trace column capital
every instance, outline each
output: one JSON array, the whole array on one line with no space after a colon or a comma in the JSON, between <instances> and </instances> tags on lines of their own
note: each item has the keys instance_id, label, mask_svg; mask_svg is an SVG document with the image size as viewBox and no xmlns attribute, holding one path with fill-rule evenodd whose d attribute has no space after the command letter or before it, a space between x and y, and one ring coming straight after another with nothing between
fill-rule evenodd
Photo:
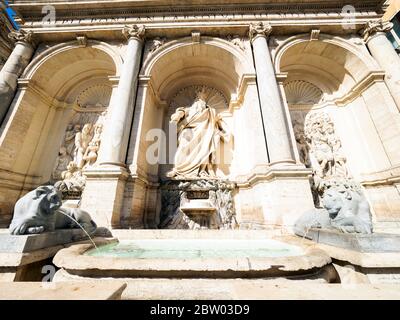
<instances>
[{"instance_id":1,"label":"column capital","mask_svg":"<svg viewBox=\"0 0 400 320\"><path fill-rule=\"evenodd\" d=\"M13 31L8 34L8 37L12 40L18 43L19 42L31 45L33 47L34 47L33 32L31 31L26 31L22 29L18 30L20 31Z\"/></svg>"},{"instance_id":2,"label":"column capital","mask_svg":"<svg viewBox=\"0 0 400 320\"><path fill-rule=\"evenodd\" d=\"M379 32L385 33L390 31L393 27L393 23L389 22L385 22L381 20L379 21L368 21L361 33L363 37L365 42L366 42L373 36L377 33L381 33Z\"/></svg>"},{"instance_id":3,"label":"column capital","mask_svg":"<svg viewBox=\"0 0 400 320\"><path fill-rule=\"evenodd\" d=\"M145 34L145 26L143 25L126 25L123 29L122 34L128 39L134 38L140 41L143 41Z\"/></svg>"},{"instance_id":4,"label":"column capital","mask_svg":"<svg viewBox=\"0 0 400 320\"><path fill-rule=\"evenodd\" d=\"M260 36L264 37L268 37L272 32L272 27L269 23L257 22L259 23L254 23L250 24L249 31L249 37L251 41L252 41L258 37Z\"/></svg>"}]
</instances>

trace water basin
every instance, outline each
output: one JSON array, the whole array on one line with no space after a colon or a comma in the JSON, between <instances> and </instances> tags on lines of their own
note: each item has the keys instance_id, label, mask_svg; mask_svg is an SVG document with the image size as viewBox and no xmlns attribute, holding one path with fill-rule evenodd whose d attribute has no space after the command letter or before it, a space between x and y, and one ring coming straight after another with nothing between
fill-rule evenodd
<instances>
[{"instance_id":1,"label":"water basin","mask_svg":"<svg viewBox=\"0 0 400 320\"><path fill-rule=\"evenodd\" d=\"M228 239L224 240L190 239L183 240L163 239L146 239L144 240L123 240L120 242L107 245L101 247L97 250L93 249L86 252L85 255L97 257L111 257L124 258L147 259L206 259L211 258L215 259L222 258L256 258L289 257L304 255L303 249L297 246L270 239L256 240L232 240Z\"/></svg>"}]
</instances>

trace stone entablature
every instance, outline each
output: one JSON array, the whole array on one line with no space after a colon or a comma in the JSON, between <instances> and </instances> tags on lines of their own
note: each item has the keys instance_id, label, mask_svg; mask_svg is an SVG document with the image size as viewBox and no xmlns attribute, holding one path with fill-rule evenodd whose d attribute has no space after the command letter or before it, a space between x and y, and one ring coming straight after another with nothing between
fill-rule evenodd
<instances>
[{"instance_id":1,"label":"stone entablature","mask_svg":"<svg viewBox=\"0 0 400 320\"><path fill-rule=\"evenodd\" d=\"M189 4L183 4L182 1L175 0L165 1L162 0L154 1L143 0L139 1L134 0L130 1L100 1L81 1L69 1L68 4L64 2L47 1L48 4L54 6L62 18L69 16L78 16L82 14L94 13L106 15L112 13L115 15L127 15L137 13L146 15L150 13L163 15L167 12L171 15L175 15L179 13L192 13L203 12L207 13L216 12L215 14L239 12L253 12L258 14L264 12L269 12L273 14L285 12L298 12L302 10L331 11L341 11L345 5L353 5L358 11L375 10L380 10L386 6L385 0L358 0L352 1L330 0L310 0L298 2L292 4L285 0L278 0L266 2L261 0L245 0L234 2L226 0L209 1L199 0L193 1ZM15 9L21 12L28 13L27 17L36 17L41 15L42 8L46 1L42 1L38 5L34 2L11 0L10 5ZM80 10L77 12L71 12L71 6L76 6Z\"/></svg>"},{"instance_id":2,"label":"stone entablature","mask_svg":"<svg viewBox=\"0 0 400 320\"><path fill-rule=\"evenodd\" d=\"M18 13L26 28L34 28L44 41L56 41L65 40L73 35L71 27L77 32L83 32L92 38L113 39L122 37L116 31L128 24L147 25L146 37L183 36L193 29L193 23L203 21L203 25L197 27L204 34L226 34L234 33L243 36L248 34L248 24L259 21L269 21L271 25L277 27L274 32L284 34L296 32L308 32L310 27L317 26L324 32L339 34L347 34L355 32L353 27L342 27L346 24L354 24L356 31L360 31L368 20L377 20L383 16L384 0L370 1L304 1L289 5L286 1L277 1L265 3L257 3L257 1L242 1L236 4L228 4L223 1L206 3L205 1L194 2L190 5L184 5L180 2L172 2L166 11L164 2L132 1L123 1L120 6L114 1L97 3L97 1L75 1L67 6L61 3L48 1L56 9L55 25L43 21L42 5L38 5L33 2L29 3L14 0L10 4ZM354 16L350 17L344 10L344 6L355 6ZM92 29L93 24L98 27Z\"/></svg>"}]
</instances>

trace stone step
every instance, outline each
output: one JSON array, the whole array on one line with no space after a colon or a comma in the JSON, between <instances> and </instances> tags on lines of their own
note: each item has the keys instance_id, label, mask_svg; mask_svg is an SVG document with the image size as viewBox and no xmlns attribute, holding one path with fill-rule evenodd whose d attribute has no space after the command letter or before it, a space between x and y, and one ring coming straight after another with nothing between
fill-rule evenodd
<instances>
[{"instance_id":1,"label":"stone step","mask_svg":"<svg viewBox=\"0 0 400 320\"><path fill-rule=\"evenodd\" d=\"M51 282L0 282L0 300L119 300L127 285L122 282L115 281L111 282L96 282L92 283L84 282L63 282L59 283Z\"/></svg>"},{"instance_id":2,"label":"stone step","mask_svg":"<svg viewBox=\"0 0 400 320\"><path fill-rule=\"evenodd\" d=\"M164 278L154 279L145 278L129 279L110 279L86 280L79 278L82 282L87 281L91 283L104 282L123 281L127 283L127 287L121 296L123 300L217 300L332 300L400 300L400 284L326 284L323 279L315 280L295 280L275 279L271 280L261 279L168 279ZM57 273L55 281L71 280L71 275Z\"/></svg>"}]
</instances>

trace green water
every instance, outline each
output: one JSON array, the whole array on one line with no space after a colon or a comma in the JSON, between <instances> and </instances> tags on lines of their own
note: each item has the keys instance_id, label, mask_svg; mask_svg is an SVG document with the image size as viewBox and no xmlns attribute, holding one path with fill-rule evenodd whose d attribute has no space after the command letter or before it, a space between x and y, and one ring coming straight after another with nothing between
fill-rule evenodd
<instances>
[{"instance_id":1,"label":"green water","mask_svg":"<svg viewBox=\"0 0 400 320\"><path fill-rule=\"evenodd\" d=\"M100 247L98 251L94 249L85 253L86 255L100 257L114 257L144 259L189 259L212 258L235 258L268 257L283 257L304 255L301 248L281 242L269 239L261 240L221 240L187 239L176 240L164 239L156 239L154 240L127 240Z\"/></svg>"}]
</instances>

